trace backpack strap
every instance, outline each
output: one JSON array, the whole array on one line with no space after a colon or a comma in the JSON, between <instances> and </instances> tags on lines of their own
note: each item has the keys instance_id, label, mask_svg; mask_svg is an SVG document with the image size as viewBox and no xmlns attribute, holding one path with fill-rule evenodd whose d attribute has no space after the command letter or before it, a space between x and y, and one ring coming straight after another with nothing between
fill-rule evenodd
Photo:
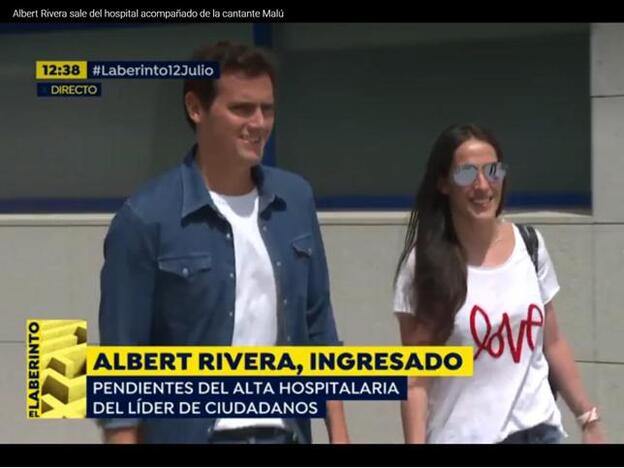
<instances>
[{"instance_id":1,"label":"backpack strap","mask_svg":"<svg viewBox=\"0 0 624 468\"><path fill-rule=\"evenodd\" d=\"M517 226L525 244L528 253L531 259L537 273L539 268L538 265L538 255L539 241L534 227L530 225L522 224L517 224Z\"/></svg>"},{"instance_id":2,"label":"backpack strap","mask_svg":"<svg viewBox=\"0 0 624 468\"><path fill-rule=\"evenodd\" d=\"M534 265L536 273L538 273L538 255L539 241L534 226L522 224L517 224L517 226L525 244L528 253ZM554 378L552 374L552 370L549 370L548 380L555 400L558 398L558 390L554 382Z\"/></svg>"}]
</instances>

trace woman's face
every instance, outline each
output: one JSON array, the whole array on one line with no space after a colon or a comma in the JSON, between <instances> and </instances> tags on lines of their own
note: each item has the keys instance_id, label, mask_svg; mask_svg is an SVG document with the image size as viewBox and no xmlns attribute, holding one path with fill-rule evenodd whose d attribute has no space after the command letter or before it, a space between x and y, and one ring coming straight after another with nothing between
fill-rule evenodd
<instances>
[{"instance_id":1,"label":"woman's face","mask_svg":"<svg viewBox=\"0 0 624 468\"><path fill-rule=\"evenodd\" d=\"M497 210L501 202L503 181L505 176L505 165L499 162L494 147L488 143L477 139L469 139L460 145L455 151L448 177L440 180L439 185L440 191L448 196L451 211L455 215L475 221L495 218Z\"/></svg>"}]
</instances>

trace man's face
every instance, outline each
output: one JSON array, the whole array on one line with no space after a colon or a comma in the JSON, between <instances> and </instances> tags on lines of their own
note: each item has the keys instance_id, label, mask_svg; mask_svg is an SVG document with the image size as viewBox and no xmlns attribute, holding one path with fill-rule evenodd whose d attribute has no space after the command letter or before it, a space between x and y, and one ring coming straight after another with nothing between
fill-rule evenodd
<instances>
[{"instance_id":1,"label":"man's face","mask_svg":"<svg viewBox=\"0 0 624 468\"><path fill-rule=\"evenodd\" d=\"M255 77L248 77L240 73L227 73L222 75L217 84L217 95L210 108L205 110L202 106L196 126L198 140L203 141L207 146L209 153L225 159L223 163L251 167L261 163L264 147L274 126L274 104L273 87L270 77L266 74Z\"/></svg>"}]
</instances>

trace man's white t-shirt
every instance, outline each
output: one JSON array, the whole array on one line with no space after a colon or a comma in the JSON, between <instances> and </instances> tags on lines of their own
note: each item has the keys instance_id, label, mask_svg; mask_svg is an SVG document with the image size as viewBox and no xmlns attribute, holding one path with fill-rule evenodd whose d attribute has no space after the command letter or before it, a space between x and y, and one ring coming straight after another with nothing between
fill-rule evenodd
<instances>
[{"instance_id":1,"label":"man's white t-shirt","mask_svg":"<svg viewBox=\"0 0 624 468\"><path fill-rule=\"evenodd\" d=\"M538 275L516 225L513 225L515 244L511 255L503 264L495 267L476 267L468 265L466 301L456 314L454 330L446 344L470 346L474 348L474 377L433 378L428 394L429 414L427 425L427 443L498 443L511 434L543 423L557 427L562 435L566 436L561 423L561 415L556 405L548 380L548 364L543 352L544 305L550 302L559 290L558 280L542 236L538 231ZM398 274L394 297L394 312L414 313L411 297L415 266L415 252L413 249Z\"/></svg>"},{"instance_id":2,"label":"man's white t-shirt","mask_svg":"<svg viewBox=\"0 0 624 468\"><path fill-rule=\"evenodd\" d=\"M249 193L241 196L227 196L210 191L211 196L219 211L231 225L234 245L235 263L235 276L231 279L236 281L235 316L232 346L272 346L276 344L277 334L276 284L271 261L258 227L258 193L255 189ZM285 427L282 418L222 418L215 423L215 430L221 430L255 426L266 426Z\"/></svg>"}]
</instances>

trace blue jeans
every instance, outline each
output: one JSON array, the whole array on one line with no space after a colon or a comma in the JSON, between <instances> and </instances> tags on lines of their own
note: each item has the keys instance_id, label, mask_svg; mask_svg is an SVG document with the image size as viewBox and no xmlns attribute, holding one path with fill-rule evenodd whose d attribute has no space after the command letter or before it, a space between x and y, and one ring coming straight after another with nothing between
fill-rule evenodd
<instances>
[{"instance_id":1,"label":"blue jeans","mask_svg":"<svg viewBox=\"0 0 624 468\"><path fill-rule=\"evenodd\" d=\"M537 426L510 434L507 438L499 443L504 444L557 444L561 443L562 437L557 427L545 424L541 424Z\"/></svg>"},{"instance_id":2,"label":"blue jeans","mask_svg":"<svg viewBox=\"0 0 624 468\"><path fill-rule=\"evenodd\" d=\"M275 427L251 427L245 428L218 431L214 431L208 439L208 444L294 444L298 443L296 436L291 431Z\"/></svg>"}]
</instances>

